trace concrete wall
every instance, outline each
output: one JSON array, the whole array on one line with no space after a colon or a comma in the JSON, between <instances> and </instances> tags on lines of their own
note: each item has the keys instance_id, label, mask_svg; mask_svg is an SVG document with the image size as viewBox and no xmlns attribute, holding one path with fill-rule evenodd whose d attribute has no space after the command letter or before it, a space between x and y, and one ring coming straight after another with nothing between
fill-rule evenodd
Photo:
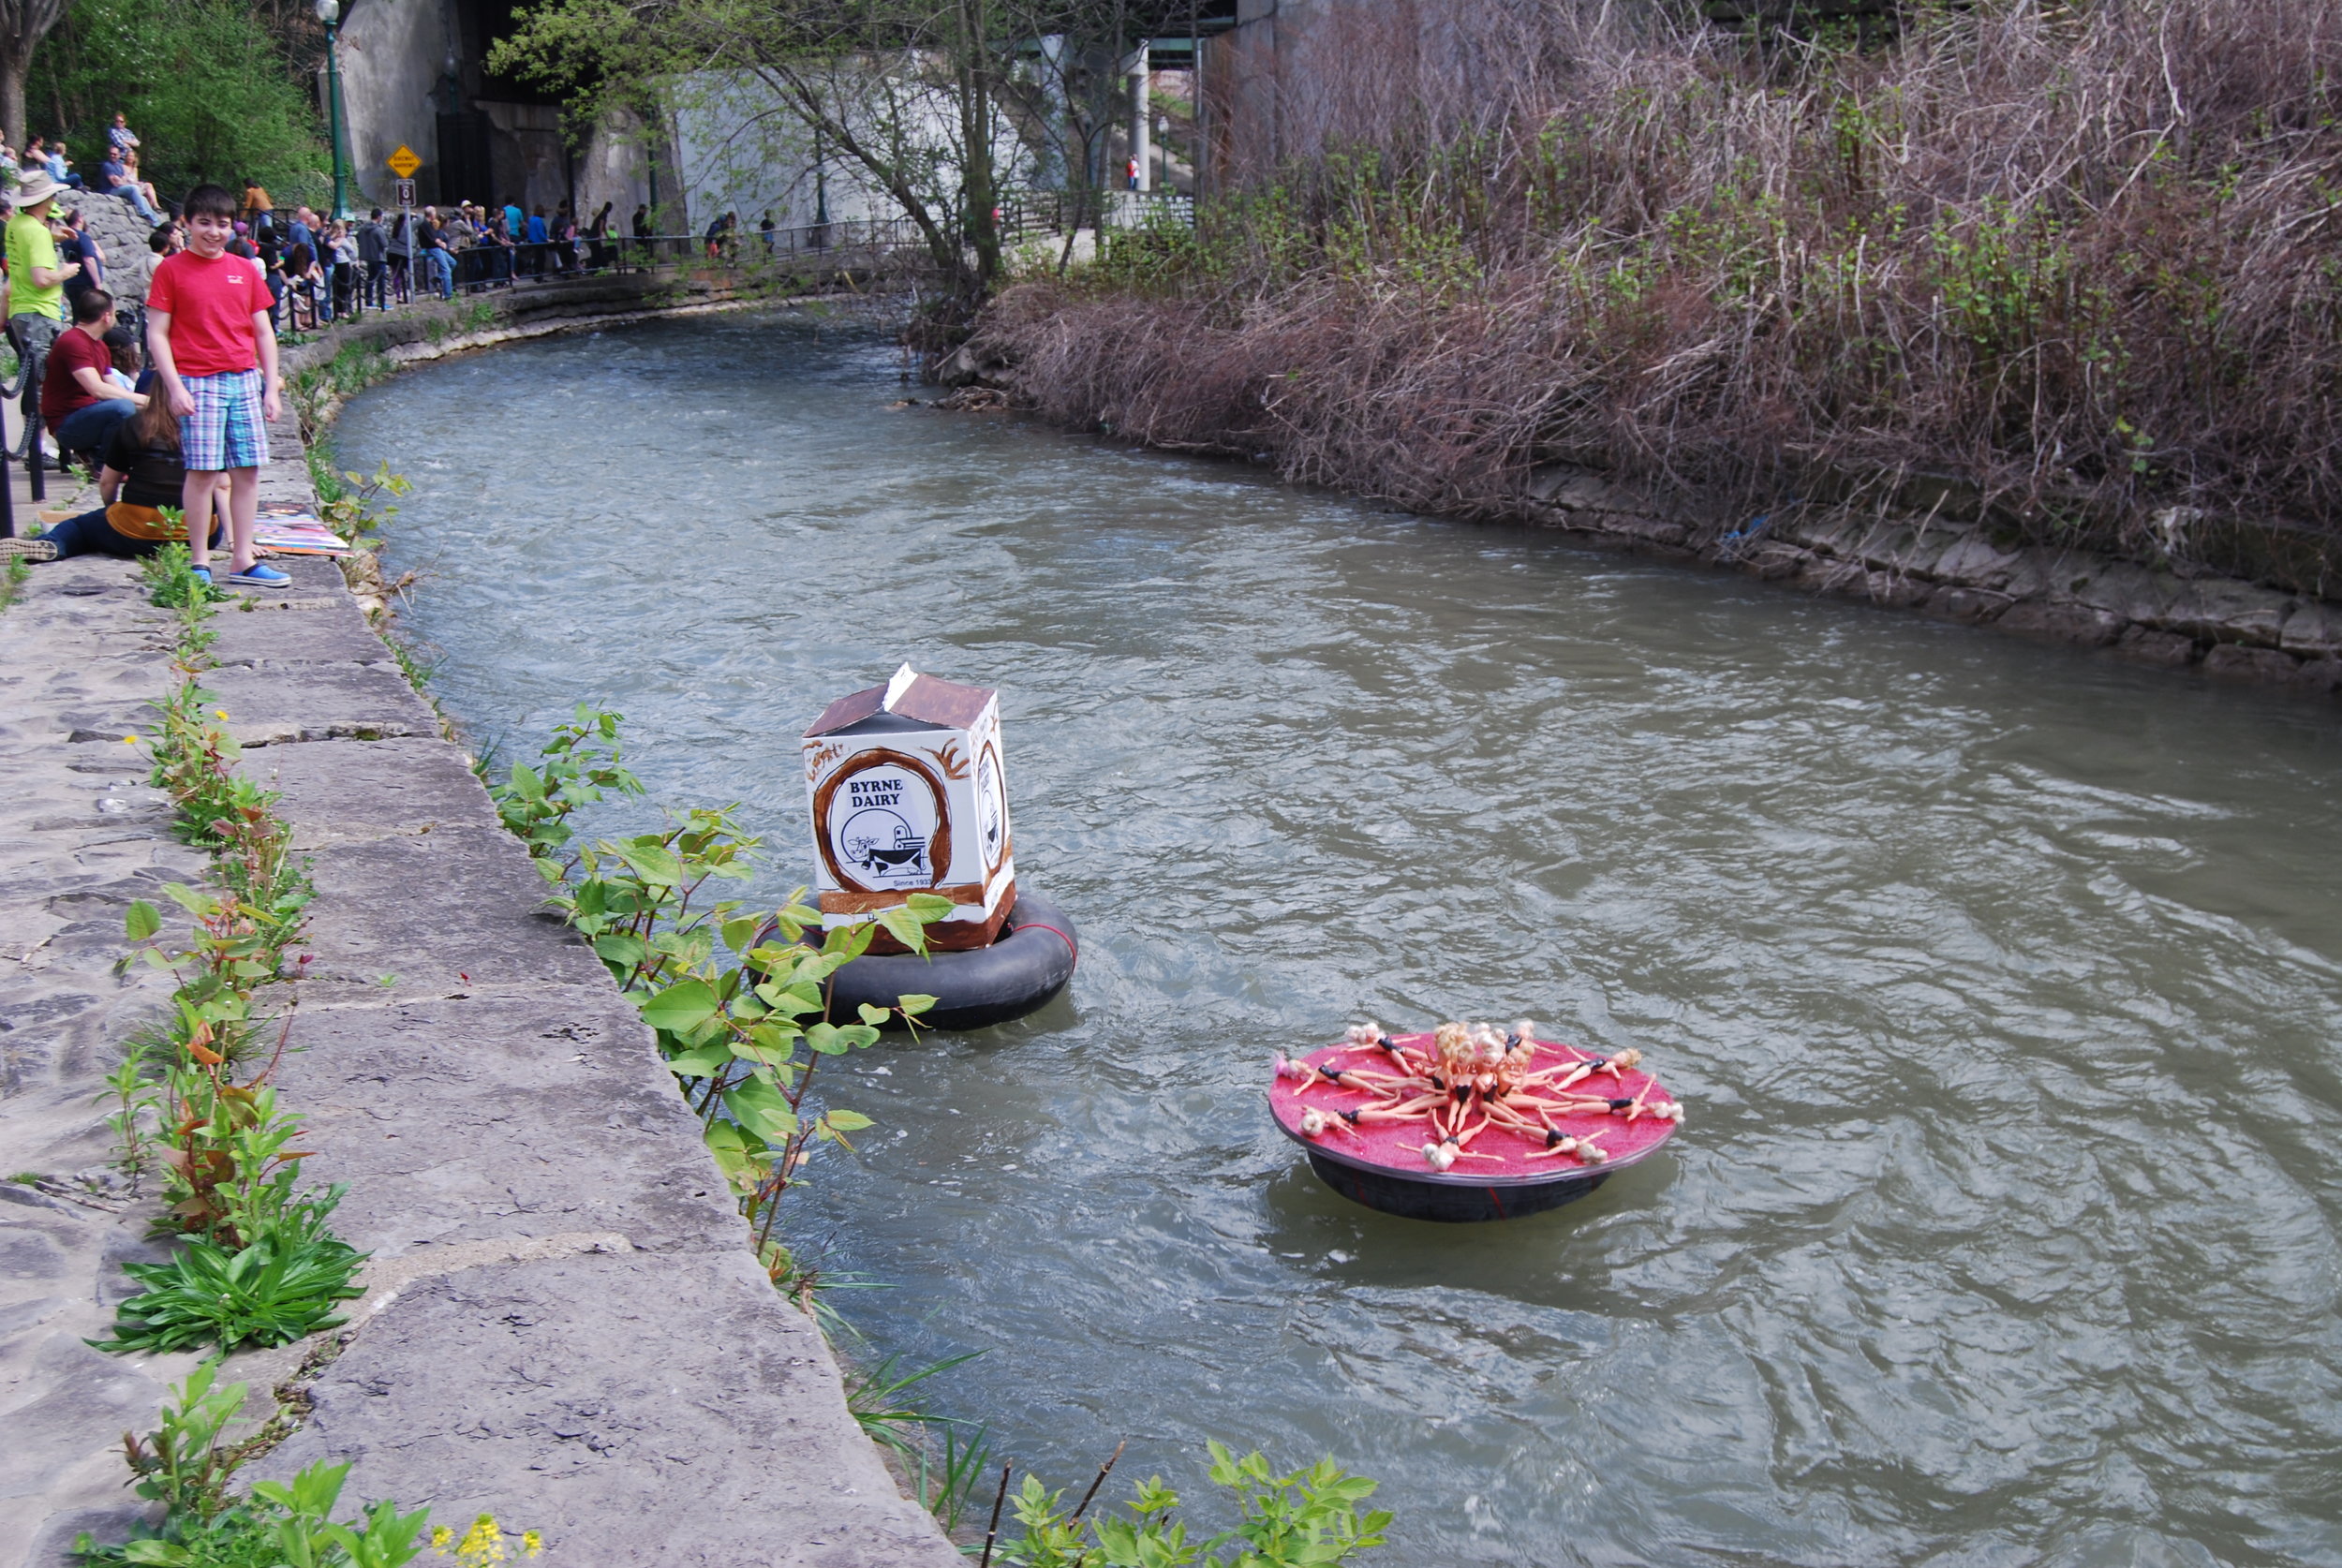
<instances>
[{"instance_id":1,"label":"concrete wall","mask_svg":"<svg viewBox=\"0 0 2342 1568\"><path fill-rule=\"evenodd\" d=\"M445 0L361 0L350 7L339 35L347 150L363 204L391 206L393 178L386 160L403 143L434 167L439 162L437 100L454 43Z\"/></svg>"}]
</instances>

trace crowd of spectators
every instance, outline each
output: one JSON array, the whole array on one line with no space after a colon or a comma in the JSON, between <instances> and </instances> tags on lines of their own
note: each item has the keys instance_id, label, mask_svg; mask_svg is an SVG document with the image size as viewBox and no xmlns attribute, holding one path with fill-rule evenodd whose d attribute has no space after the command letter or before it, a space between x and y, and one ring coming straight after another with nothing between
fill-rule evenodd
<instances>
[{"instance_id":1,"label":"crowd of spectators","mask_svg":"<svg viewBox=\"0 0 2342 1568\"><path fill-rule=\"evenodd\" d=\"M77 172L64 136L32 137L21 152L0 142L0 222L4 222L7 334L27 372L22 392L25 413L39 412L68 452L101 450L115 424L136 407L137 333L113 321L110 274L137 258L111 258L90 221L88 195L116 198L146 229L156 264L187 247L187 229L179 213L141 173L141 141L122 113L115 113L94 174ZM268 289L267 308L278 333L305 331L363 310L385 308L422 293L451 299L457 290L502 287L517 280L607 270L628 259L650 259L655 230L647 205L637 205L624 232L609 201L585 218L565 201L553 207L462 202L387 214L378 207L351 221L331 220L305 204L281 210L258 180L244 180L228 251L258 262ZM709 259L732 259L739 244L740 218L728 213L711 224L702 241ZM43 372L61 338L78 336L55 361L60 379L51 388ZM758 228L765 248L773 247L774 222L768 211ZM133 267L126 286L140 293L144 274ZM123 244L121 226L110 218L108 230Z\"/></svg>"}]
</instances>

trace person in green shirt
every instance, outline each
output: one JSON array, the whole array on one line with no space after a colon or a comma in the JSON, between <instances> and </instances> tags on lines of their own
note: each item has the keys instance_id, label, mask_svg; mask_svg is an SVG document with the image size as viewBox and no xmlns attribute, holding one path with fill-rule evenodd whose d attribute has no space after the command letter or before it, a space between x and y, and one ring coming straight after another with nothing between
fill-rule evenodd
<instances>
[{"instance_id":1,"label":"person in green shirt","mask_svg":"<svg viewBox=\"0 0 2342 1568\"><path fill-rule=\"evenodd\" d=\"M5 255L8 272L8 330L23 367L23 402L28 420L37 409L46 353L64 327L64 284L81 270L79 262L62 263L48 219L59 187L48 175L36 172L24 174L15 193L17 210L5 230Z\"/></svg>"}]
</instances>

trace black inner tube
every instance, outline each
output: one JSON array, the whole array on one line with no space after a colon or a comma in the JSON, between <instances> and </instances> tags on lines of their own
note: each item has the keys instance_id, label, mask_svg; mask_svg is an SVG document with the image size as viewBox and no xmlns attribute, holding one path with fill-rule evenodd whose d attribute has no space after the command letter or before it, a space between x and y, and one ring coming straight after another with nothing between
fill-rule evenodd
<instances>
[{"instance_id":1,"label":"black inner tube","mask_svg":"<svg viewBox=\"0 0 2342 1568\"><path fill-rule=\"evenodd\" d=\"M1064 910L1044 896L1020 889L998 940L983 949L919 954L868 954L841 968L834 978L829 1014L833 1022L856 1022L861 1003L892 1010L902 994L936 996L938 1003L919 1019L922 1027L956 1031L980 1028L1019 1018L1038 1010L1066 986L1078 961L1077 933Z\"/></svg>"}]
</instances>

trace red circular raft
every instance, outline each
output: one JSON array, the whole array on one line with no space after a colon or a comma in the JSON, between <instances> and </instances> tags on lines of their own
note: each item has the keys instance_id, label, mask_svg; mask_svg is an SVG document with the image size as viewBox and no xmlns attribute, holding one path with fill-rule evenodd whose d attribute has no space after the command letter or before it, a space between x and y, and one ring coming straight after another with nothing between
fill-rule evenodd
<instances>
[{"instance_id":1,"label":"red circular raft","mask_svg":"<svg viewBox=\"0 0 2342 1568\"><path fill-rule=\"evenodd\" d=\"M1428 1159L1422 1146L1437 1138L1427 1120L1352 1122L1341 1116L1386 1102L1370 1088L1327 1079L1353 1069L1387 1075L1401 1071L1383 1043L1345 1043L1319 1049L1278 1075L1268 1091L1272 1113L1284 1134L1303 1146L1317 1175L1337 1191L1371 1207L1413 1218L1461 1221L1513 1218L1551 1208L1589 1193L1612 1173L1647 1158L1675 1132L1681 1113L1653 1075L1634 1066L1600 1067L1563 1092L1568 1098L1601 1098L1617 1108L1547 1113L1531 1118L1549 1123L1551 1132L1526 1132L1491 1120L1445 1155L1453 1157L1444 1171ZM1529 1072L1535 1073L1608 1059L1556 1043L1535 1042ZM1427 1033L1384 1036L1389 1044L1418 1058L1430 1058L1434 1036ZM1558 1151L1558 1139L1593 1143L1602 1159ZM1312 1109L1324 1113L1325 1128L1313 1137L1303 1132L1303 1117Z\"/></svg>"}]
</instances>

